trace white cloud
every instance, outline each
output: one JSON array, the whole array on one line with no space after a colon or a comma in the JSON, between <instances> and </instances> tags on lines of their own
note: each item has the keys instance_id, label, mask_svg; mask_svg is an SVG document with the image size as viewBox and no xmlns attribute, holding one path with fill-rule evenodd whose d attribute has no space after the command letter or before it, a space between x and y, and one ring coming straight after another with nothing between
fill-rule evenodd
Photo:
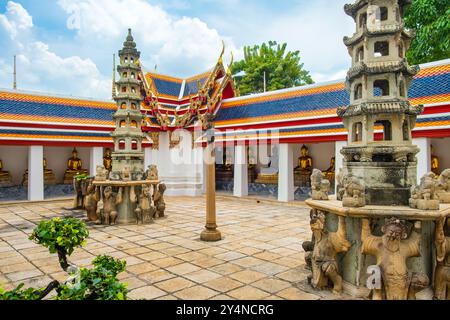
<instances>
[{"instance_id":1,"label":"white cloud","mask_svg":"<svg viewBox=\"0 0 450 320\"><path fill-rule=\"evenodd\" d=\"M127 29L131 27L139 50L143 53L142 61L150 69L157 63L159 72L180 76L191 76L194 69L196 74L214 66L220 52L222 39L226 42L228 50L238 51L230 38L221 36L218 31L210 27L204 22L197 18L183 17L176 17L169 14L160 6L153 5L143 0L59 0L58 4L66 11L68 15L79 14L80 22L77 32L77 40L85 46L98 45L99 40L113 51L119 50L126 35Z\"/></svg>"},{"instance_id":2,"label":"white cloud","mask_svg":"<svg viewBox=\"0 0 450 320\"><path fill-rule=\"evenodd\" d=\"M24 8L18 3L12 1L8 1L6 8L6 14L0 14L0 24L9 34L12 39L16 38L19 32L24 32L29 29L33 27L33 22L32 18Z\"/></svg>"},{"instance_id":3,"label":"white cloud","mask_svg":"<svg viewBox=\"0 0 450 320\"><path fill-rule=\"evenodd\" d=\"M109 77L104 77L90 58L84 59L78 56L62 57L53 52L46 43L38 40L32 32L33 27L32 18L26 10L20 4L9 1L4 15L0 15L0 27L10 35L10 40L6 42L5 50L7 55L17 55L18 83L18 89L34 90L86 96L109 98L111 90L111 81ZM0 65L2 75L0 82L2 86L10 87L12 83L12 64L1 60Z\"/></svg>"}]
</instances>

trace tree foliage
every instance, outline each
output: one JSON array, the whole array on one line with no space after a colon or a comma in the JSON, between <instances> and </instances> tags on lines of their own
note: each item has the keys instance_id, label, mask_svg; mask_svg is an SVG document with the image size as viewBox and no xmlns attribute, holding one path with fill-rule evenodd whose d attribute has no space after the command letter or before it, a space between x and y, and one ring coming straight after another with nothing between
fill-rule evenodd
<instances>
[{"instance_id":1,"label":"tree foliage","mask_svg":"<svg viewBox=\"0 0 450 320\"><path fill-rule=\"evenodd\" d=\"M266 75L266 90L269 91L314 83L308 71L304 70L304 64L300 62L300 52L296 51L292 52L287 50L287 43L281 45L274 41L270 41L266 44L252 46L244 46L244 59L240 61L235 62L232 67L232 72L235 76L244 70L245 76L236 76L237 84L239 90L242 95L254 93L259 93L264 91L264 72Z\"/></svg>"},{"instance_id":2,"label":"tree foliage","mask_svg":"<svg viewBox=\"0 0 450 320\"><path fill-rule=\"evenodd\" d=\"M407 8L405 12L405 27L416 30L417 34L407 54L408 61L413 64L419 64L443 59L450 58L450 0L415 0Z\"/></svg>"},{"instance_id":3,"label":"tree foliage","mask_svg":"<svg viewBox=\"0 0 450 320\"><path fill-rule=\"evenodd\" d=\"M31 240L48 248L51 253L57 253L61 267L66 271L68 267L67 255L71 255L76 247L80 247L85 244L85 240L89 235L89 233L84 222L75 218L56 218L46 221L41 221L37 227L33 231L29 238Z\"/></svg>"}]
</instances>

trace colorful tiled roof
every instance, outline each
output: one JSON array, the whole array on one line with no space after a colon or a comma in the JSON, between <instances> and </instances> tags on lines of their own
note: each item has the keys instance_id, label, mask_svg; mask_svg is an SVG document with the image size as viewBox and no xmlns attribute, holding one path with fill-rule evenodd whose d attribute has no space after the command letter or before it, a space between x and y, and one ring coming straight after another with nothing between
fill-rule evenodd
<instances>
[{"instance_id":1,"label":"colorful tiled roof","mask_svg":"<svg viewBox=\"0 0 450 320\"><path fill-rule=\"evenodd\" d=\"M253 128L272 128L280 131L280 136L304 136L347 134L340 119L336 116L336 108L349 105L349 95L345 88L344 80L335 82L288 89L224 100L221 106L216 119L216 128L221 129L229 128L244 129L235 137L257 134ZM414 79L409 91L410 102L414 105L425 104L425 113L418 118L416 131L431 128L450 128L450 60L444 60L433 63L422 65L421 70Z\"/></svg>"}]
</instances>

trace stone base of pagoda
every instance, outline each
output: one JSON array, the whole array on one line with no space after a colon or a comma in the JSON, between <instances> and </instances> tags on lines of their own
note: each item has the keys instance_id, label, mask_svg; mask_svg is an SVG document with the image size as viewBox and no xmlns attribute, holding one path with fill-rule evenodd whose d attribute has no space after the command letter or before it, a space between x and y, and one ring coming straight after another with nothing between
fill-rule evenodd
<instances>
[{"instance_id":1,"label":"stone base of pagoda","mask_svg":"<svg viewBox=\"0 0 450 320\"><path fill-rule=\"evenodd\" d=\"M368 267L377 264L376 260L374 256L362 254L362 244L361 239L362 223L362 219L367 218L371 220L373 227L372 233L378 236L382 236L381 227L383 226L385 219L395 217L405 221L412 226L416 220L421 221L421 256L407 259L407 266L410 271L420 273L427 275L430 280L430 286L417 294L429 297L427 292L431 291L433 280L433 274L435 266L434 247L434 231L435 221L441 218L450 216L450 204L441 204L439 210L419 210L404 206L385 206L369 205L359 208L353 208L343 207L342 201L337 201L334 196L327 201L315 200L307 199L306 204L310 207L326 213L326 229L330 232L335 232L338 227L338 216L345 216L347 239L352 245L346 253L339 253L337 258L339 271L344 281L343 291L348 294L360 298L367 298L370 291L367 287L366 283L369 275L367 273Z\"/></svg>"}]
</instances>

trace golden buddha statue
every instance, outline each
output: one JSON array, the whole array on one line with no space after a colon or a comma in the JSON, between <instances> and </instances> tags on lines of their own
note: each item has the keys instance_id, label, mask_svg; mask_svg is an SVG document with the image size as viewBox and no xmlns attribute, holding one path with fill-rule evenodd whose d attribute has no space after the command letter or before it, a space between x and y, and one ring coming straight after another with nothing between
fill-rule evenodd
<instances>
[{"instance_id":1,"label":"golden buddha statue","mask_svg":"<svg viewBox=\"0 0 450 320\"><path fill-rule=\"evenodd\" d=\"M105 153L103 159L103 165L107 171L111 171L112 167L112 163L111 150L112 149L108 148L105 151Z\"/></svg>"},{"instance_id":2,"label":"golden buddha statue","mask_svg":"<svg viewBox=\"0 0 450 320\"><path fill-rule=\"evenodd\" d=\"M0 187L7 187L12 186L12 177L10 173L8 171L4 171L3 168L3 164L1 159L0 162Z\"/></svg>"},{"instance_id":3,"label":"golden buddha statue","mask_svg":"<svg viewBox=\"0 0 450 320\"><path fill-rule=\"evenodd\" d=\"M68 164L67 162L68 167L66 171L65 170L64 180L64 184L72 184L73 182L73 177L79 174L86 174L88 173L86 169L82 169L82 160L78 158L78 153L75 147L72 152L72 157L68 159Z\"/></svg>"},{"instance_id":4,"label":"golden buddha statue","mask_svg":"<svg viewBox=\"0 0 450 320\"><path fill-rule=\"evenodd\" d=\"M312 173L313 165L313 160L311 156L308 155L309 151L306 145L303 145L301 149L301 154L299 158L298 159L298 165L294 170L295 184L301 186L310 186L310 177Z\"/></svg>"},{"instance_id":5,"label":"golden buddha statue","mask_svg":"<svg viewBox=\"0 0 450 320\"><path fill-rule=\"evenodd\" d=\"M440 169L439 158L434 153L434 149L432 145L431 146L431 171L437 176L441 175L440 174Z\"/></svg>"},{"instance_id":6,"label":"golden buddha statue","mask_svg":"<svg viewBox=\"0 0 450 320\"><path fill-rule=\"evenodd\" d=\"M52 170L51 169L47 169L47 162L46 158L43 158L43 164L44 180L44 184L47 185L52 185L56 184L56 179L54 174ZM22 185L27 186L28 184L28 169L27 169L24 174L23 177Z\"/></svg>"},{"instance_id":7,"label":"golden buddha statue","mask_svg":"<svg viewBox=\"0 0 450 320\"><path fill-rule=\"evenodd\" d=\"M323 172L324 175L326 179L330 181L331 185L335 184L334 183L335 177L335 157L333 157L331 158L330 167L324 171Z\"/></svg>"}]
</instances>

